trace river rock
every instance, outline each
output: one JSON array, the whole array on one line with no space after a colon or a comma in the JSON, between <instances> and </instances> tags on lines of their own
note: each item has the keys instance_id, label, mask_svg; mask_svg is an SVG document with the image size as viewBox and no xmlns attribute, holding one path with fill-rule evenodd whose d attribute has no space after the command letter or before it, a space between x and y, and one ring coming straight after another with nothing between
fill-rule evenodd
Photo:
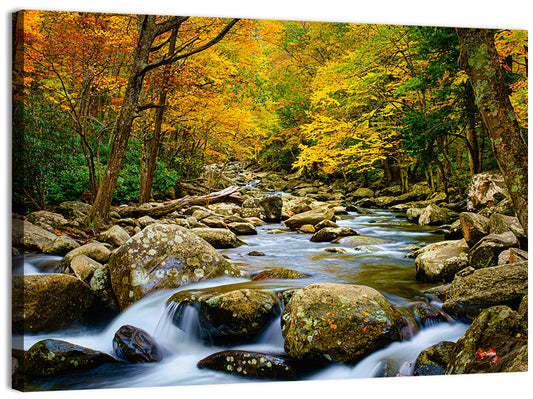
<instances>
[{"instance_id":1,"label":"river rock","mask_svg":"<svg viewBox=\"0 0 533 399\"><path fill-rule=\"evenodd\" d=\"M111 255L111 251L103 243L97 242L91 242L74 249L68 252L60 262L58 266L59 270L63 271L68 269L73 258L78 255L84 255L102 264L108 263Z\"/></svg>"},{"instance_id":2,"label":"river rock","mask_svg":"<svg viewBox=\"0 0 533 399\"><path fill-rule=\"evenodd\" d=\"M442 307L444 312L460 320L472 321L484 309L497 305L507 305L516 309L523 297L528 291L528 271L527 261L511 264L480 269L458 274L453 281L448 292L448 297Z\"/></svg>"},{"instance_id":3,"label":"river rock","mask_svg":"<svg viewBox=\"0 0 533 399\"><path fill-rule=\"evenodd\" d=\"M380 244L389 243L392 241L376 237L367 236L361 235L351 235L353 236L340 237L332 241L332 243L344 245L373 245Z\"/></svg>"},{"instance_id":4,"label":"river rock","mask_svg":"<svg viewBox=\"0 0 533 399\"><path fill-rule=\"evenodd\" d=\"M84 323L96 310L97 300L95 295L87 284L75 277L66 274L49 273L49 274L17 276L12 276L12 324L13 332L20 333L34 333L60 330L77 324Z\"/></svg>"},{"instance_id":5,"label":"river rock","mask_svg":"<svg viewBox=\"0 0 533 399\"><path fill-rule=\"evenodd\" d=\"M482 173L473 176L468 189L467 208L470 211L479 211L480 209L493 207L502 200L508 197L508 193L503 176L501 174L491 173Z\"/></svg>"},{"instance_id":6,"label":"river rock","mask_svg":"<svg viewBox=\"0 0 533 399\"><path fill-rule=\"evenodd\" d=\"M250 223L232 222L227 225L227 226L234 234L241 235L255 235L257 234L257 230L254 225Z\"/></svg>"},{"instance_id":7,"label":"river rock","mask_svg":"<svg viewBox=\"0 0 533 399\"><path fill-rule=\"evenodd\" d=\"M306 224L302 226L297 230L300 232L308 234L314 234L316 231L316 227L310 224Z\"/></svg>"},{"instance_id":8,"label":"river rock","mask_svg":"<svg viewBox=\"0 0 533 399\"><path fill-rule=\"evenodd\" d=\"M69 266L69 270L64 271L67 272L71 271L76 277L85 282L89 283L94 271L103 266L99 263L85 255L81 254L72 258Z\"/></svg>"},{"instance_id":9,"label":"river rock","mask_svg":"<svg viewBox=\"0 0 533 399\"><path fill-rule=\"evenodd\" d=\"M295 279L309 277L305 274L295 270L283 268L272 268L267 270L262 271L253 277L252 281L264 280L273 279Z\"/></svg>"},{"instance_id":10,"label":"river rock","mask_svg":"<svg viewBox=\"0 0 533 399\"><path fill-rule=\"evenodd\" d=\"M109 260L109 267L113 289L121 309L126 308L149 293L161 289L167 289L176 288L191 283L222 276L241 276L241 272L237 269L209 244L197 235L180 226L167 224L152 224L134 236L114 253Z\"/></svg>"},{"instance_id":11,"label":"river rock","mask_svg":"<svg viewBox=\"0 0 533 399\"><path fill-rule=\"evenodd\" d=\"M242 245L248 245L241 240L231 231L227 229L217 228L194 228L189 230L210 244L215 248L219 249L230 248L234 248L238 247Z\"/></svg>"},{"instance_id":12,"label":"river rock","mask_svg":"<svg viewBox=\"0 0 533 399\"><path fill-rule=\"evenodd\" d=\"M418 322L421 327L426 327L441 322L448 322L452 321L450 317L443 312L437 308L425 302L418 302L412 306L412 310Z\"/></svg>"},{"instance_id":13,"label":"river rock","mask_svg":"<svg viewBox=\"0 0 533 399\"><path fill-rule=\"evenodd\" d=\"M98 240L109 244L115 247L118 247L122 245L130 239L130 235L121 227L119 225L115 225L105 231L101 232L98 236Z\"/></svg>"},{"instance_id":14,"label":"river rock","mask_svg":"<svg viewBox=\"0 0 533 399\"><path fill-rule=\"evenodd\" d=\"M417 255L415 261L416 279L425 282L436 282L443 281L447 282L452 281L456 273L468 265L468 252L469 248L464 239L460 240L446 241L430 244L417 251Z\"/></svg>"},{"instance_id":15,"label":"river rock","mask_svg":"<svg viewBox=\"0 0 533 399\"><path fill-rule=\"evenodd\" d=\"M199 334L200 338L216 345L226 345L250 341L263 331L280 312L280 307L276 297L271 291L258 291L250 289L242 289L226 292L210 292L193 294L186 292L179 292L171 296L167 304L177 303L177 307L172 319L174 324L181 328L186 307L192 306L198 313Z\"/></svg>"},{"instance_id":16,"label":"river rock","mask_svg":"<svg viewBox=\"0 0 533 399\"><path fill-rule=\"evenodd\" d=\"M498 264L498 257L501 252L512 247L518 247L518 241L516 236L510 231L502 234L490 234L482 238L475 246L470 249L468 256L468 262L471 267L477 269L494 266Z\"/></svg>"},{"instance_id":17,"label":"river rock","mask_svg":"<svg viewBox=\"0 0 533 399\"><path fill-rule=\"evenodd\" d=\"M32 252L42 252L47 245L51 245L52 242L57 239L57 235L33 224L27 221L14 218L12 220L12 245L17 248Z\"/></svg>"},{"instance_id":18,"label":"river rock","mask_svg":"<svg viewBox=\"0 0 533 399\"><path fill-rule=\"evenodd\" d=\"M374 191L368 188L366 188L360 187L352 193L351 194L353 198L357 200L358 199L369 197L374 197L375 194Z\"/></svg>"},{"instance_id":19,"label":"river rock","mask_svg":"<svg viewBox=\"0 0 533 399\"><path fill-rule=\"evenodd\" d=\"M323 207L296 214L288 219L284 221L285 225L291 229L295 229L299 228L304 225L308 224L315 225L322 221L326 219L330 220L334 220L335 216L334 212L328 208Z\"/></svg>"},{"instance_id":20,"label":"river rock","mask_svg":"<svg viewBox=\"0 0 533 399\"><path fill-rule=\"evenodd\" d=\"M317 231L326 227L335 228L339 228L340 226L331 220L327 219L324 220L318 223L314 226L315 230L316 231Z\"/></svg>"},{"instance_id":21,"label":"river rock","mask_svg":"<svg viewBox=\"0 0 533 399\"><path fill-rule=\"evenodd\" d=\"M511 263L519 262L528 260L528 252L522 250L517 248L511 248L507 250L502 251L498 257L498 265L503 265Z\"/></svg>"},{"instance_id":22,"label":"river rock","mask_svg":"<svg viewBox=\"0 0 533 399\"><path fill-rule=\"evenodd\" d=\"M416 360L413 375L417 376L440 375L444 375L448 364L454 352L455 344L454 342L446 341L442 341L422 351L418 356Z\"/></svg>"},{"instance_id":23,"label":"river rock","mask_svg":"<svg viewBox=\"0 0 533 399\"><path fill-rule=\"evenodd\" d=\"M521 372L528 371L528 347L527 330L524 331L520 315L507 306L495 306L484 310L472 323L470 327L456 343L454 352L444 374L496 373L501 372Z\"/></svg>"},{"instance_id":24,"label":"river rock","mask_svg":"<svg viewBox=\"0 0 533 399\"><path fill-rule=\"evenodd\" d=\"M54 229L63 229L68 226L68 222L61 214L43 210L32 212L26 216L26 220L35 225L43 228L51 232L54 232Z\"/></svg>"},{"instance_id":25,"label":"river rock","mask_svg":"<svg viewBox=\"0 0 533 399\"><path fill-rule=\"evenodd\" d=\"M330 242L340 237L353 236L359 234L351 228L343 227L324 227L316 232L310 239L311 242Z\"/></svg>"},{"instance_id":26,"label":"river rock","mask_svg":"<svg viewBox=\"0 0 533 399\"><path fill-rule=\"evenodd\" d=\"M480 239L489 234L489 219L483 216L476 213L468 212L464 212L460 214L460 221L463 237L469 246L469 247L473 247Z\"/></svg>"},{"instance_id":27,"label":"river rock","mask_svg":"<svg viewBox=\"0 0 533 399\"><path fill-rule=\"evenodd\" d=\"M366 356L390 343L401 339L401 330L407 324L399 311L377 291L369 287L353 285L321 283L310 285L294 292L281 317L282 332L285 338L284 349L292 358L336 361L352 364L357 362Z\"/></svg>"},{"instance_id":28,"label":"river rock","mask_svg":"<svg viewBox=\"0 0 533 399\"><path fill-rule=\"evenodd\" d=\"M60 204L58 210L61 214L68 218L76 218L83 217L92 209L92 205L79 201L65 201Z\"/></svg>"},{"instance_id":29,"label":"river rock","mask_svg":"<svg viewBox=\"0 0 533 399\"><path fill-rule=\"evenodd\" d=\"M201 223L202 223L208 227L213 228L219 228L224 229L226 228L226 224L224 221L222 216L218 216L212 215L201 219Z\"/></svg>"},{"instance_id":30,"label":"river rock","mask_svg":"<svg viewBox=\"0 0 533 399\"><path fill-rule=\"evenodd\" d=\"M43 246L43 253L48 254L54 255L61 254L65 254L76 248L80 247L79 243L69 236L64 234L59 236L53 241L48 243Z\"/></svg>"},{"instance_id":31,"label":"river rock","mask_svg":"<svg viewBox=\"0 0 533 399\"><path fill-rule=\"evenodd\" d=\"M309 211L311 210L311 206L310 206L313 201L312 199L305 197L298 197L288 201L284 204L283 209L284 215L288 218L297 214Z\"/></svg>"},{"instance_id":32,"label":"river rock","mask_svg":"<svg viewBox=\"0 0 533 399\"><path fill-rule=\"evenodd\" d=\"M162 351L150 335L142 329L129 325L124 325L116 331L113 340L113 349L118 358L133 363L158 362L162 360Z\"/></svg>"},{"instance_id":33,"label":"river rock","mask_svg":"<svg viewBox=\"0 0 533 399\"><path fill-rule=\"evenodd\" d=\"M526 234L517 217L513 216L509 216L497 213L495 213L489 216L489 232L492 234L502 234L510 231L519 238L525 238Z\"/></svg>"},{"instance_id":34,"label":"river rock","mask_svg":"<svg viewBox=\"0 0 533 399\"><path fill-rule=\"evenodd\" d=\"M241 216L245 218L248 217L257 217L268 222L279 222L281 218L283 203L281 197L274 195L263 195L263 196L246 200L242 205L241 210Z\"/></svg>"},{"instance_id":35,"label":"river rock","mask_svg":"<svg viewBox=\"0 0 533 399\"><path fill-rule=\"evenodd\" d=\"M440 207L434 204L430 204L424 209L422 213L419 217L418 222L421 225L439 225L446 224L451 222L455 219L457 215L455 212L448 209L444 207Z\"/></svg>"},{"instance_id":36,"label":"river rock","mask_svg":"<svg viewBox=\"0 0 533 399\"><path fill-rule=\"evenodd\" d=\"M157 220L147 215L146 215L137 219L137 224L143 229L149 225L156 223L157 223Z\"/></svg>"},{"instance_id":37,"label":"river rock","mask_svg":"<svg viewBox=\"0 0 533 399\"><path fill-rule=\"evenodd\" d=\"M71 343L65 341L53 339L45 339L34 344L25 354L22 362L25 375L40 377L47 377L74 371L79 370L85 370L97 367L103 364L117 362L114 358L108 354Z\"/></svg>"},{"instance_id":38,"label":"river rock","mask_svg":"<svg viewBox=\"0 0 533 399\"><path fill-rule=\"evenodd\" d=\"M419 218L424 212L424 208L408 208L406 212L406 218L409 222L414 223L418 223Z\"/></svg>"},{"instance_id":39,"label":"river rock","mask_svg":"<svg viewBox=\"0 0 533 399\"><path fill-rule=\"evenodd\" d=\"M296 360L283 353L265 353L240 350L227 350L215 353L201 360L197 365L198 368L203 369L205 368L224 372L235 375L246 377L286 381L299 379L304 375L315 370L323 364L321 363Z\"/></svg>"},{"instance_id":40,"label":"river rock","mask_svg":"<svg viewBox=\"0 0 533 399\"><path fill-rule=\"evenodd\" d=\"M115 297L111 283L111 279L108 265L107 264L100 267L93 272L89 282L90 287L100 300L101 304L101 314L104 319L107 319L118 314L120 310L117 299Z\"/></svg>"},{"instance_id":41,"label":"river rock","mask_svg":"<svg viewBox=\"0 0 533 399\"><path fill-rule=\"evenodd\" d=\"M224 216L231 216L238 215L240 212L241 208L239 205L232 203L216 203L218 204L214 204L208 205L208 209L209 209L213 211L217 214Z\"/></svg>"}]
</instances>

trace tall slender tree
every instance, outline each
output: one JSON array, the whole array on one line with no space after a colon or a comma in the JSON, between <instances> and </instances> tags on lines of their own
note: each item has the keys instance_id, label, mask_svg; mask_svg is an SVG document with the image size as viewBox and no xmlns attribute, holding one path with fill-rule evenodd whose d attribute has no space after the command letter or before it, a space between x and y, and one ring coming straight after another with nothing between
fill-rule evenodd
<instances>
[{"instance_id":1,"label":"tall slender tree","mask_svg":"<svg viewBox=\"0 0 533 399\"><path fill-rule=\"evenodd\" d=\"M217 36L202 45L192 48L191 47L196 40L187 43L172 54L155 61L149 62L150 55L153 49L154 41L161 35L174 29L178 29L189 17L180 16L170 17L158 22L158 17L154 15L143 15L138 17L139 23L139 36L134 52L133 61L119 116L114 131L114 137L110 154L93 206L86 221L97 229L104 226L107 219L116 185L126 153L128 142L131 135L133 121L139 111L147 108L139 104L139 97L142 90L144 77L150 71L165 65L171 64L179 60L205 50L219 42L239 20L234 19L227 23Z\"/></svg>"}]
</instances>

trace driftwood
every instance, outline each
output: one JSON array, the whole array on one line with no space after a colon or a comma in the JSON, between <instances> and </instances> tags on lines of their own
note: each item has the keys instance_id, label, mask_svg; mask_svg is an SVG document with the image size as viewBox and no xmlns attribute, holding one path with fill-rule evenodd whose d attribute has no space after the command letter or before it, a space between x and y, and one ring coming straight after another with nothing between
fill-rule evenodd
<instances>
[{"instance_id":1,"label":"driftwood","mask_svg":"<svg viewBox=\"0 0 533 399\"><path fill-rule=\"evenodd\" d=\"M188 196L175 200L169 201L162 203L150 203L144 204L138 207L128 206L116 209L122 218L131 217L135 217L148 216L156 218L161 217L187 206L198 205L205 205L222 202L228 202L235 203L239 205L243 204L243 199L239 195L240 186L230 186L220 191L201 196Z\"/></svg>"}]
</instances>

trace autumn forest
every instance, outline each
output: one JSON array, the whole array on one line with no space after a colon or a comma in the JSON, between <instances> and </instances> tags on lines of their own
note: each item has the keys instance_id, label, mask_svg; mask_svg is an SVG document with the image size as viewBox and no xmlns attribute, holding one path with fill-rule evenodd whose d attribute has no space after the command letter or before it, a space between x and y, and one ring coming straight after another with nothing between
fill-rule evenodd
<instances>
[{"instance_id":1,"label":"autumn forest","mask_svg":"<svg viewBox=\"0 0 533 399\"><path fill-rule=\"evenodd\" d=\"M364 185L398 183L406 190L416 181L426 181L435 192L464 188L471 175L507 164L497 147L503 144L484 112L482 89L499 90L476 74L481 57L468 51L478 39L495 48L503 85L503 96L511 105L510 122L523 143L528 141L527 31L490 29L483 39L461 29L437 27L186 17L174 17L72 12L24 11L13 15L13 165L13 197L14 210L21 213L45 208L63 201L82 199L93 204L92 222L105 218L111 204L167 199L170 191L201 176L205 165L238 161L262 170L296 172L314 179L356 181ZM518 169L527 165L527 155L517 157L510 146L504 152L513 155ZM503 170L510 180L516 179L518 195L521 174Z\"/></svg>"}]
</instances>

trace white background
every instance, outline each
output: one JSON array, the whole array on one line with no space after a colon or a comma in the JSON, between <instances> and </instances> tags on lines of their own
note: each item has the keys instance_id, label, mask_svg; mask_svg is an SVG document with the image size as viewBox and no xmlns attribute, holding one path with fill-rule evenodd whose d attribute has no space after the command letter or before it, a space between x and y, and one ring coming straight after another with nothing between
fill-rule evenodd
<instances>
[{"instance_id":1,"label":"white background","mask_svg":"<svg viewBox=\"0 0 533 399\"><path fill-rule=\"evenodd\" d=\"M0 265L2 286L0 299L2 303L1 334L1 389L10 396L20 395L10 389L10 273L9 269L11 252L10 244L11 156L11 91L10 61L11 57L11 13L21 9L43 9L73 11L95 11L203 16L331 21L343 22L376 23L524 29L530 30L533 20L531 2L527 0L449 0L445 1L419 0L367 0L363 1L349 0L187 0L162 1L158 0L133 1L119 0L96 0L81 2L62 0L32 1L2 1L2 60L0 64L3 72L1 81L4 104L1 108L4 129L0 134L0 150L1 238L0 243L3 257ZM532 381L530 372L522 373L469 376L419 377L343 380L322 382L288 383L272 383L135 389L127 392L112 390L43 393L26 395L45 397L89 397L96 394L111 398L115 395L142 398L146 395L173 398L232 398L247 397L272 399L293 397L298 399L306 397L328 399L344 398L363 399L386 398L438 398L455 399L472 396L499 399L509 399L513 397L526 397L531 394Z\"/></svg>"}]
</instances>

